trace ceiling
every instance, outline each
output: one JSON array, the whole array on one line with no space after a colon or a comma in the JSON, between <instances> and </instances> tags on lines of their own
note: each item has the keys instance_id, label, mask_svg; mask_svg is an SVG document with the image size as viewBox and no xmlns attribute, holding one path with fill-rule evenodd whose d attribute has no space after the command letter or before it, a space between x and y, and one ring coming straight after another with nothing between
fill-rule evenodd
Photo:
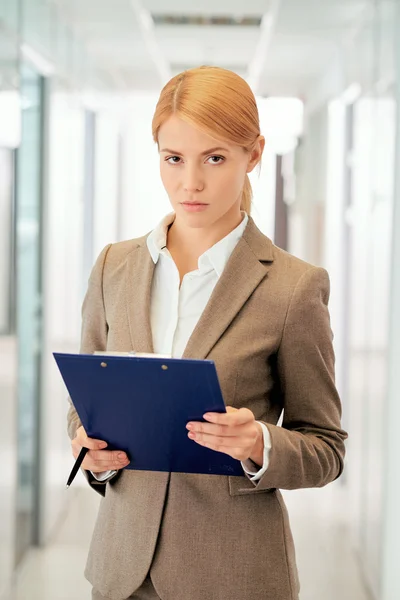
<instances>
[{"instance_id":1,"label":"ceiling","mask_svg":"<svg viewBox=\"0 0 400 600\"><path fill-rule=\"evenodd\" d=\"M246 75L256 53L258 44L264 44L259 72L257 93L264 95L296 95L306 98L308 90L333 59L338 48L352 33L368 4L368 0L255 0L248 2L243 13L243 2L238 0L202 1L175 0L171 3L160 0L57 0L63 14L86 43L89 50L102 67L111 73L113 82L120 89L158 89L166 78L187 68L204 64L213 64L234 70L242 76ZM151 15L219 16L246 17L261 17L269 11L277 11L265 40L260 42L260 26L170 24L153 24L149 29L140 17L141 7Z\"/></svg>"}]
</instances>

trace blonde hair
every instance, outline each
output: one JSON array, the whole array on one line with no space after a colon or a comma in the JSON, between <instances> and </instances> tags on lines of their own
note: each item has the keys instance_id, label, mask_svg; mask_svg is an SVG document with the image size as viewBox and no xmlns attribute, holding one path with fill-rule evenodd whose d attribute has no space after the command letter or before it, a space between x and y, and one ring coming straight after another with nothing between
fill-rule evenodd
<instances>
[{"instance_id":1,"label":"blonde hair","mask_svg":"<svg viewBox=\"0 0 400 600\"><path fill-rule=\"evenodd\" d=\"M152 132L154 141L158 144L158 131L163 124L171 115L177 115L182 119L213 137L242 146L248 152L252 151L260 134L259 116L256 102L253 92L245 80L232 71L212 66L203 66L187 70L173 77L162 89L156 108L152 123ZM246 173L241 202L241 210L251 213L252 189L249 177Z\"/></svg>"}]
</instances>

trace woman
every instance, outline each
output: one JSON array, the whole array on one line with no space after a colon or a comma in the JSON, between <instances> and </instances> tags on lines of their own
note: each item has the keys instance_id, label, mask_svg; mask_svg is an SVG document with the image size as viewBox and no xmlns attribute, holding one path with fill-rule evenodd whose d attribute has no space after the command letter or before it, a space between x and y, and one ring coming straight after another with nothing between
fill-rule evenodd
<instances>
[{"instance_id":1,"label":"woman","mask_svg":"<svg viewBox=\"0 0 400 600\"><path fill-rule=\"evenodd\" d=\"M100 440L89 440L72 406L69 413L69 432L75 458L83 445L90 447L84 465L90 485L103 495L85 573L93 587L93 599L230 600L296 600L299 590L294 548L287 513L279 488L292 489L323 486L337 478L343 470L345 432L340 427L341 406L334 382L334 357L328 309L329 281L326 271L303 262L278 248L260 232L250 216L251 190L248 174L260 162L265 142L260 133L256 101L247 83L233 72L213 67L200 67L177 75L163 89L153 118L153 135L159 149L161 177L173 208L154 231L140 238L105 247L94 266L83 306L82 353L101 350L154 352L215 361L228 414L206 416L206 423L192 423L187 435L195 442L242 460L243 477L123 470L129 462L124 454L108 451ZM276 425L284 408L283 427Z\"/></svg>"}]
</instances>

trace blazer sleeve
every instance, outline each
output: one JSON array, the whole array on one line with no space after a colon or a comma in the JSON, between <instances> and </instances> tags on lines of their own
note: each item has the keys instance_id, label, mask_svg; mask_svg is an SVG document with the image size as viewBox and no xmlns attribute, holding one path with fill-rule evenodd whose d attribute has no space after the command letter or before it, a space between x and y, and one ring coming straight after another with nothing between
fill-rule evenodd
<instances>
[{"instance_id":1,"label":"blazer sleeve","mask_svg":"<svg viewBox=\"0 0 400 600\"><path fill-rule=\"evenodd\" d=\"M277 357L278 386L283 399L284 415L282 427L266 423L271 437L271 445L268 470L256 484L255 491L274 488L291 489L321 487L338 478L343 470L347 434L341 427L341 403L335 384L333 339L328 308L330 285L328 273L323 268L313 267L302 274L294 290L287 313Z\"/></svg>"},{"instance_id":2,"label":"blazer sleeve","mask_svg":"<svg viewBox=\"0 0 400 600\"><path fill-rule=\"evenodd\" d=\"M108 329L105 314L103 291L103 272L106 259L111 243L102 250L93 268L89 278L88 287L82 306L82 321L80 353L87 354L91 354L95 351L105 351L107 348L107 337ZM68 434L71 440L75 438L77 429L82 425L70 398L69 397L70 406L67 418L67 424ZM104 496L107 482L102 483L96 480L92 474L88 471L82 470L90 485L98 492ZM118 477L118 472L112 479L108 480L110 483L114 483Z\"/></svg>"}]
</instances>

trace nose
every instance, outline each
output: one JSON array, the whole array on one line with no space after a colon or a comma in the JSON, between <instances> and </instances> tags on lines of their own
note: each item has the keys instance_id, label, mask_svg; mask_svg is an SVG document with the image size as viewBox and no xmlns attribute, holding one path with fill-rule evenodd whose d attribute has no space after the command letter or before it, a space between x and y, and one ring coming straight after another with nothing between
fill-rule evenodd
<instances>
[{"instance_id":1,"label":"nose","mask_svg":"<svg viewBox=\"0 0 400 600\"><path fill-rule=\"evenodd\" d=\"M200 191L204 188L204 183L200 168L193 165L187 165L184 172L184 178L183 183L184 191L190 193Z\"/></svg>"}]
</instances>

